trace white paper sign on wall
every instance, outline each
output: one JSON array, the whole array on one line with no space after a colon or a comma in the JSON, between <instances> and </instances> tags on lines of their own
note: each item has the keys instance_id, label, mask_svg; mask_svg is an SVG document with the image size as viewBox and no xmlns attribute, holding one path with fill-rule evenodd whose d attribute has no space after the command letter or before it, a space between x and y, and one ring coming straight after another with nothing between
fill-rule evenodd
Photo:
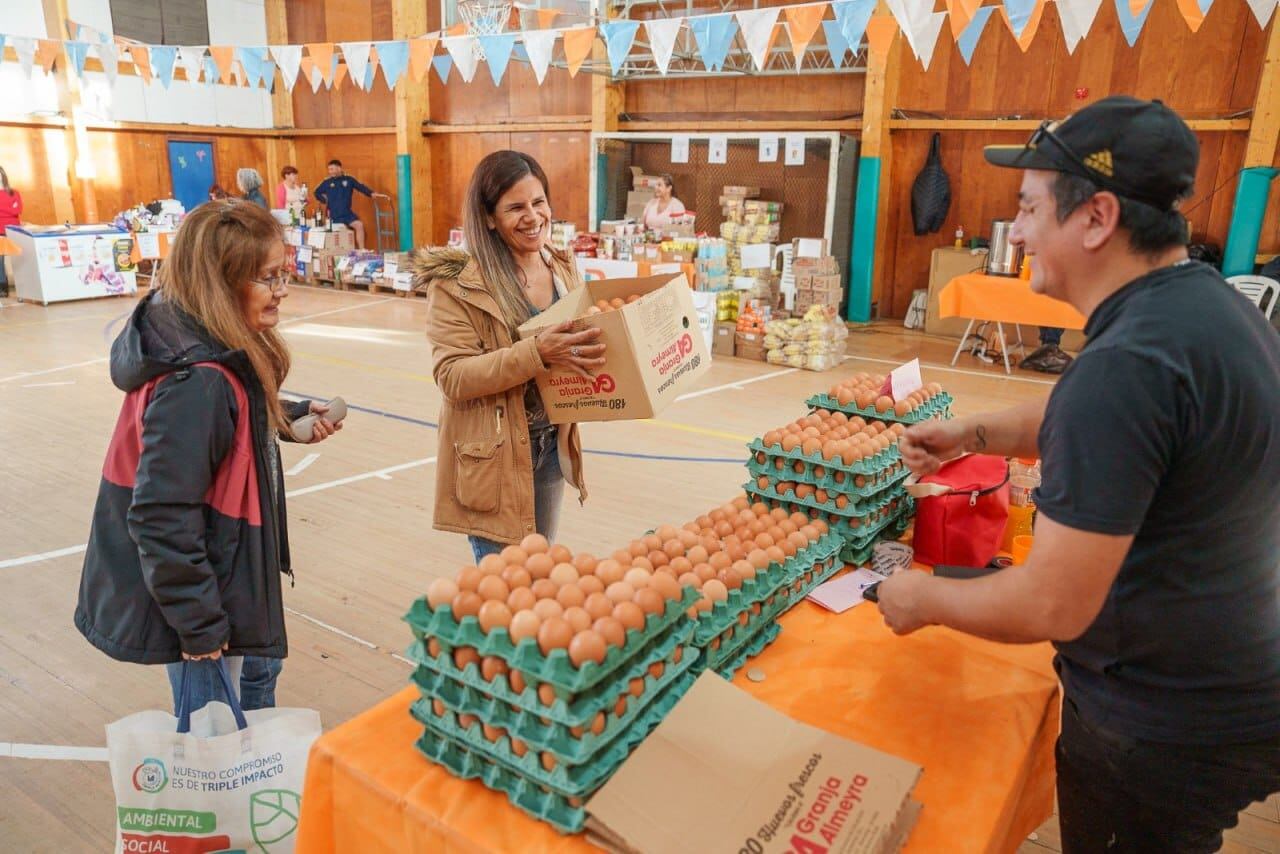
<instances>
[{"instance_id":1,"label":"white paper sign on wall","mask_svg":"<svg viewBox=\"0 0 1280 854\"><path fill-rule=\"evenodd\" d=\"M689 136L677 136L672 138L671 159L672 164L687 164L689 160Z\"/></svg>"},{"instance_id":2,"label":"white paper sign on wall","mask_svg":"<svg viewBox=\"0 0 1280 854\"><path fill-rule=\"evenodd\" d=\"M776 163L778 158L779 142L778 137L762 137L759 142L759 162L764 163Z\"/></svg>"},{"instance_id":3,"label":"white paper sign on wall","mask_svg":"<svg viewBox=\"0 0 1280 854\"><path fill-rule=\"evenodd\" d=\"M728 138L724 135L711 135L708 141L708 164L727 164L727 154Z\"/></svg>"},{"instance_id":4,"label":"white paper sign on wall","mask_svg":"<svg viewBox=\"0 0 1280 854\"><path fill-rule=\"evenodd\" d=\"M805 137L802 135L787 135L786 140L785 161L785 165L792 166L803 166L805 162Z\"/></svg>"}]
</instances>

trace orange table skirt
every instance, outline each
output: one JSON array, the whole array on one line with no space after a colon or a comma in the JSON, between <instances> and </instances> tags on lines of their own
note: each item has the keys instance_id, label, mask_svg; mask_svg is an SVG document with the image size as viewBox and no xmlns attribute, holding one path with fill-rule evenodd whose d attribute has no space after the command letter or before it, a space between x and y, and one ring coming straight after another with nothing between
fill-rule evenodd
<instances>
[{"instance_id":1,"label":"orange table skirt","mask_svg":"<svg viewBox=\"0 0 1280 854\"><path fill-rule=\"evenodd\" d=\"M981 274L965 274L952 279L939 293L939 313L941 317L954 317L1035 326L1043 326L1082 330L1085 325L1085 318L1069 304L1032 291L1029 282L1017 278L993 276Z\"/></svg>"},{"instance_id":2,"label":"orange table skirt","mask_svg":"<svg viewBox=\"0 0 1280 854\"><path fill-rule=\"evenodd\" d=\"M905 850L917 852L1010 852L1051 814L1054 802L1054 744L1059 728L1059 694L1048 645L1000 646L934 627L901 639L885 628L875 607L867 603L836 617L806 602L781 617L781 637L739 673L734 684L798 719L921 764L925 769L914 795L925 806ZM513 808L505 797L475 782L458 780L417 753L412 745L422 729L407 712L418 691L410 687L324 735L313 747L307 774L297 846L298 852L573 852L596 851L582 836L565 837ZM748 668L760 668L767 677L758 684L744 678Z\"/></svg>"}]
</instances>

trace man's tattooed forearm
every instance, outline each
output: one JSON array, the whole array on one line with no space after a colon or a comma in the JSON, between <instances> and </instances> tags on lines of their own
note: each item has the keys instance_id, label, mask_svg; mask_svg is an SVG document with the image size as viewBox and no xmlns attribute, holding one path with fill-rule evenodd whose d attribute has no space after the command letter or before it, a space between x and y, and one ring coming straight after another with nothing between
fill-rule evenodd
<instances>
[{"instance_id":1,"label":"man's tattooed forearm","mask_svg":"<svg viewBox=\"0 0 1280 854\"><path fill-rule=\"evenodd\" d=\"M987 446L986 431L985 425L976 425L975 431L976 443L975 450L980 452L986 449Z\"/></svg>"}]
</instances>

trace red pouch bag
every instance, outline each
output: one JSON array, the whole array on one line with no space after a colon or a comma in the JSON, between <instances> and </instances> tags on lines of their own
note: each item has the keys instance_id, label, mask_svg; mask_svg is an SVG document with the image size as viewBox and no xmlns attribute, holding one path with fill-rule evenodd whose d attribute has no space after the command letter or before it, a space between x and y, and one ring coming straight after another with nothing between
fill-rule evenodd
<instances>
[{"instance_id":1,"label":"red pouch bag","mask_svg":"<svg viewBox=\"0 0 1280 854\"><path fill-rule=\"evenodd\" d=\"M967 455L944 464L939 471L907 485L907 490L916 500L914 531L915 560L926 564L983 567L998 553L1008 514L1010 488L1008 464L1004 458L990 455Z\"/></svg>"}]
</instances>

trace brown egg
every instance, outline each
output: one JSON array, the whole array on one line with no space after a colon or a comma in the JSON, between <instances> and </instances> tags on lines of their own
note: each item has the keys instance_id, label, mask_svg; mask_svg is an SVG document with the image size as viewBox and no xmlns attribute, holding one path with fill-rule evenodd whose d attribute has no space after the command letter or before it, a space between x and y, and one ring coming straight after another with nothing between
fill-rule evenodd
<instances>
[{"instance_id":1,"label":"brown egg","mask_svg":"<svg viewBox=\"0 0 1280 854\"><path fill-rule=\"evenodd\" d=\"M574 607L566 608L563 617L570 625L575 634L591 627L593 619L589 613L582 607L576 606Z\"/></svg>"},{"instance_id":2,"label":"brown egg","mask_svg":"<svg viewBox=\"0 0 1280 854\"><path fill-rule=\"evenodd\" d=\"M533 580L536 580L548 578L555 563L549 554L543 553L537 553L531 555L525 565L525 568Z\"/></svg>"},{"instance_id":3,"label":"brown egg","mask_svg":"<svg viewBox=\"0 0 1280 854\"><path fill-rule=\"evenodd\" d=\"M726 601L728 597L728 588L726 584L718 578L704 582L702 592L705 600L713 603L719 601Z\"/></svg>"},{"instance_id":4,"label":"brown egg","mask_svg":"<svg viewBox=\"0 0 1280 854\"><path fill-rule=\"evenodd\" d=\"M668 566L667 570L671 576L677 577L685 572L692 571L693 563L688 557L682 556L673 559ZM705 556L705 551L699 546L695 547Z\"/></svg>"},{"instance_id":5,"label":"brown egg","mask_svg":"<svg viewBox=\"0 0 1280 854\"><path fill-rule=\"evenodd\" d=\"M626 301L622 297L618 297L610 300L610 306L614 309L621 309L626 305Z\"/></svg>"},{"instance_id":6,"label":"brown egg","mask_svg":"<svg viewBox=\"0 0 1280 854\"><path fill-rule=\"evenodd\" d=\"M459 622L466 617L478 615L481 606L485 601L479 594L464 590L457 595L452 602L452 613L455 620Z\"/></svg>"},{"instance_id":7,"label":"brown egg","mask_svg":"<svg viewBox=\"0 0 1280 854\"><path fill-rule=\"evenodd\" d=\"M557 761L553 754L544 751L540 755L540 762L543 769L549 773L554 771L557 765Z\"/></svg>"},{"instance_id":8,"label":"brown egg","mask_svg":"<svg viewBox=\"0 0 1280 854\"><path fill-rule=\"evenodd\" d=\"M427 590L427 600L429 605L433 610L439 606L452 603L460 591L458 584L451 579L439 578L433 581Z\"/></svg>"},{"instance_id":9,"label":"brown egg","mask_svg":"<svg viewBox=\"0 0 1280 854\"><path fill-rule=\"evenodd\" d=\"M529 556L521 547L512 545L503 549L500 555L505 564L510 565L524 565Z\"/></svg>"},{"instance_id":10,"label":"brown egg","mask_svg":"<svg viewBox=\"0 0 1280 854\"><path fill-rule=\"evenodd\" d=\"M576 585L588 596L594 593L603 593L606 587L603 581L598 577L594 575L581 576Z\"/></svg>"},{"instance_id":11,"label":"brown egg","mask_svg":"<svg viewBox=\"0 0 1280 854\"><path fill-rule=\"evenodd\" d=\"M562 586L575 583L581 575L578 571L571 563L561 563L552 568L549 580L558 586Z\"/></svg>"},{"instance_id":12,"label":"brown egg","mask_svg":"<svg viewBox=\"0 0 1280 854\"><path fill-rule=\"evenodd\" d=\"M566 609L583 606L586 596L581 587L576 584L567 584L560 588L555 599Z\"/></svg>"},{"instance_id":13,"label":"brown egg","mask_svg":"<svg viewBox=\"0 0 1280 854\"><path fill-rule=\"evenodd\" d=\"M661 614L665 608L665 600L661 593L656 590L649 588L643 588L636 591L632 601L639 606L647 614Z\"/></svg>"},{"instance_id":14,"label":"brown egg","mask_svg":"<svg viewBox=\"0 0 1280 854\"><path fill-rule=\"evenodd\" d=\"M610 585L606 588L605 595L616 604L625 602L629 602L633 600L636 589L625 581L621 581Z\"/></svg>"},{"instance_id":15,"label":"brown egg","mask_svg":"<svg viewBox=\"0 0 1280 854\"><path fill-rule=\"evenodd\" d=\"M635 591L649 586L654 574L641 568L634 568L625 572L623 582L630 585Z\"/></svg>"},{"instance_id":16,"label":"brown egg","mask_svg":"<svg viewBox=\"0 0 1280 854\"><path fill-rule=\"evenodd\" d=\"M432 637L427 639L427 653L432 658L437 658L441 653L442 648L439 642L436 638Z\"/></svg>"},{"instance_id":17,"label":"brown egg","mask_svg":"<svg viewBox=\"0 0 1280 854\"><path fill-rule=\"evenodd\" d=\"M652 562L646 557L638 557L633 558L631 568L637 568L646 570L652 572L655 568Z\"/></svg>"},{"instance_id":18,"label":"brown egg","mask_svg":"<svg viewBox=\"0 0 1280 854\"><path fill-rule=\"evenodd\" d=\"M664 573L658 573L654 575L650 584L650 588L656 592L665 600L674 600L680 598L680 585L676 578Z\"/></svg>"},{"instance_id":19,"label":"brown egg","mask_svg":"<svg viewBox=\"0 0 1280 854\"><path fill-rule=\"evenodd\" d=\"M899 400L894 403L893 409L896 415L900 417L907 415L911 411L912 407L910 401L904 400Z\"/></svg>"},{"instance_id":20,"label":"brown egg","mask_svg":"<svg viewBox=\"0 0 1280 854\"><path fill-rule=\"evenodd\" d=\"M717 581L724 585L726 589L731 590L741 589L743 578L741 574L733 568L721 570L717 575Z\"/></svg>"},{"instance_id":21,"label":"brown egg","mask_svg":"<svg viewBox=\"0 0 1280 854\"><path fill-rule=\"evenodd\" d=\"M619 621L626 630L642 630L645 625L645 615L642 609L628 597L626 600L616 603L612 617Z\"/></svg>"},{"instance_id":22,"label":"brown egg","mask_svg":"<svg viewBox=\"0 0 1280 854\"><path fill-rule=\"evenodd\" d=\"M519 695L523 693L527 687L527 682L523 674L517 670L512 669L508 675L508 680L511 687L512 691Z\"/></svg>"},{"instance_id":23,"label":"brown egg","mask_svg":"<svg viewBox=\"0 0 1280 854\"><path fill-rule=\"evenodd\" d=\"M509 672L509 668L503 660L495 656L485 656L481 662L481 672L482 678L486 681L491 681L496 677L500 675L505 675Z\"/></svg>"},{"instance_id":24,"label":"brown egg","mask_svg":"<svg viewBox=\"0 0 1280 854\"><path fill-rule=\"evenodd\" d=\"M593 555L584 552L577 555L573 558L572 563L579 575L587 575L593 573L599 561Z\"/></svg>"},{"instance_id":25,"label":"brown egg","mask_svg":"<svg viewBox=\"0 0 1280 854\"><path fill-rule=\"evenodd\" d=\"M548 554L553 559L553 564L560 563L570 562L572 558L572 554L568 548L562 545L557 544L550 547Z\"/></svg>"},{"instance_id":26,"label":"brown egg","mask_svg":"<svg viewBox=\"0 0 1280 854\"><path fill-rule=\"evenodd\" d=\"M598 618L592 625L592 629L603 638L609 646L624 647L626 640L626 630L620 621L611 616Z\"/></svg>"},{"instance_id":27,"label":"brown egg","mask_svg":"<svg viewBox=\"0 0 1280 854\"><path fill-rule=\"evenodd\" d=\"M525 567L507 566L500 575L500 579L506 583L510 589L514 589L522 587L529 587L532 582L532 577L530 572Z\"/></svg>"},{"instance_id":28,"label":"brown egg","mask_svg":"<svg viewBox=\"0 0 1280 854\"><path fill-rule=\"evenodd\" d=\"M782 438L781 445L784 452L791 452L801 445L802 439L798 436L790 433Z\"/></svg>"},{"instance_id":29,"label":"brown egg","mask_svg":"<svg viewBox=\"0 0 1280 854\"><path fill-rule=\"evenodd\" d=\"M535 533L527 536L520 542L520 548L524 550L526 554L531 556L536 554L545 553L550 549L550 545L546 537L540 534Z\"/></svg>"},{"instance_id":30,"label":"brown egg","mask_svg":"<svg viewBox=\"0 0 1280 854\"><path fill-rule=\"evenodd\" d=\"M607 559L598 563L594 574L598 578L607 586L622 580L624 576L624 571L619 561Z\"/></svg>"},{"instance_id":31,"label":"brown egg","mask_svg":"<svg viewBox=\"0 0 1280 854\"><path fill-rule=\"evenodd\" d=\"M544 620L538 631L538 645L544 655L548 655L552 650L567 648L574 635L573 630L569 623L561 617L554 617Z\"/></svg>"},{"instance_id":32,"label":"brown egg","mask_svg":"<svg viewBox=\"0 0 1280 854\"><path fill-rule=\"evenodd\" d=\"M653 570L668 565L670 559L664 551L653 551L644 559ZM637 557L636 561L643 560Z\"/></svg>"},{"instance_id":33,"label":"brown egg","mask_svg":"<svg viewBox=\"0 0 1280 854\"><path fill-rule=\"evenodd\" d=\"M774 545L765 550L765 551L769 558L770 563L783 563L786 559L786 554L784 550L778 546Z\"/></svg>"},{"instance_id":34,"label":"brown egg","mask_svg":"<svg viewBox=\"0 0 1280 854\"><path fill-rule=\"evenodd\" d=\"M437 717L443 717L448 711L443 702L438 699L433 699L432 704L432 708L433 714Z\"/></svg>"},{"instance_id":35,"label":"brown egg","mask_svg":"<svg viewBox=\"0 0 1280 854\"><path fill-rule=\"evenodd\" d=\"M528 748L526 744L518 739L512 737L511 742L511 752L518 758L522 758L528 753Z\"/></svg>"},{"instance_id":36,"label":"brown egg","mask_svg":"<svg viewBox=\"0 0 1280 854\"><path fill-rule=\"evenodd\" d=\"M533 611L544 622L549 619L555 617L562 617L564 609L562 605L556 600L552 598L538 600L533 607Z\"/></svg>"},{"instance_id":37,"label":"brown egg","mask_svg":"<svg viewBox=\"0 0 1280 854\"><path fill-rule=\"evenodd\" d=\"M510 594L510 589L506 582L499 576L487 576L481 579L476 592L485 600L494 600L504 602Z\"/></svg>"},{"instance_id":38,"label":"brown egg","mask_svg":"<svg viewBox=\"0 0 1280 854\"><path fill-rule=\"evenodd\" d=\"M467 730L478 724L478 717L472 714L467 714L459 713L457 717L458 723L462 729Z\"/></svg>"},{"instance_id":39,"label":"brown egg","mask_svg":"<svg viewBox=\"0 0 1280 854\"><path fill-rule=\"evenodd\" d=\"M829 525L824 521L819 519L814 521L810 524L818 531L819 536L825 535L829 530ZM892 503L896 504L896 500Z\"/></svg>"},{"instance_id":40,"label":"brown egg","mask_svg":"<svg viewBox=\"0 0 1280 854\"><path fill-rule=\"evenodd\" d=\"M476 567L466 567L458 574L457 585L460 592L475 592L479 585L480 580L485 577L485 573L480 569ZM500 572L503 567L498 567Z\"/></svg>"},{"instance_id":41,"label":"brown egg","mask_svg":"<svg viewBox=\"0 0 1280 854\"><path fill-rule=\"evenodd\" d=\"M813 524L804 526L800 529L800 533L810 542L818 540L821 536L821 534Z\"/></svg>"},{"instance_id":42,"label":"brown egg","mask_svg":"<svg viewBox=\"0 0 1280 854\"><path fill-rule=\"evenodd\" d=\"M694 589L700 590L703 580L696 572L690 572L678 577L677 582L682 588L687 587L691 587ZM712 577L714 577L714 570L711 569ZM710 569L710 567L704 564L707 568Z\"/></svg>"},{"instance_id":43,"label":"brown egg","mask_svg":"<svg viewBox=\"0 0 1280 854\"><path fill-rule=\"evenodd\" d=\"M455 649L453 655L454 663L458 670L463 670L469 665L478 664L481 658L476 648L463 646Z\"/></svg>"},{"instance_id":44,"label":"brown egg","mask_svg":"<svg viewBox=\"0 0 1280 854\"><path fill-rule=\"evenodd\" d=\"M581 667L586 661L593 661L599 664L603 664L606 653L606 641L600 634L588 628L575 633L569 645L569 657L575 667Z\"/></svg>"},{"instance_id":45,"label":"brown egg","mask_svg":"<svg viewBox=\"0 0 1280 854\"><path fill-rule=\"evenodd\" d=\"M522 610L515 613L510 620L509 631L513 643L518 645L521 640L530 637L536 637L542 621L541 617L534 610Z\"/></svg>"},{"instance_id":46,"label":"brown egg","mask_svg":"<svg viewBox=\"0 0 1280 854\"><path fill-rule=\"evenodd\" d=\"M593 720L590 726L590 730L594 735L598 735L602 734L606 727L607 718L604 712L599 712Z\"/></svg>"},{"instance_id":47,"label":"brown egg","mask_svg":"<svg viewBox=\"0 0 1280 854\"><path fill-rule=\"evenodd\" d=\"M549 578L535 580L530 588L533 593L539 600L548 599L554 599L559 590L559 586Z\"/></svg>"},{"instance_id":48,"label":"brown egg","mask_svg":"<svg viewBox=\"0 0 1280 854\"><path fill-rule=\"evenodd\" d=\"M493 599L484 602L477 613L481 629L486 633L498 628L508 628L512 619L512 612L504 601Z\"/></svg>"},{"instance_id":49,"label":"brown egg","mask_svg":"<svg viewBox=\"0 0 1280 854\"><path fill-rule=\"evenodd\" d=\"M554 705L557 699L556 693L554 687L548 683L544 683L538 686L537 694L541 704L549 707Z\"/></svg>"}]
</instances>

